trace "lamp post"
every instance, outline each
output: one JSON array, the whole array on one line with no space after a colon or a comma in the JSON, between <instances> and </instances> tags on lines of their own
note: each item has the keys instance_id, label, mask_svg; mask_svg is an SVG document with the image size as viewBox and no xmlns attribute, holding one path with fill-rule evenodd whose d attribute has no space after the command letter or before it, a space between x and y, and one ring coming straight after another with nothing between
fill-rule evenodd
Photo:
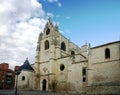
<instances>
[{"instance_id":1,"label":"lamp post","mask_svg":"<svg viewBox=\"0 0 120 95\"><path fill-rule=\"evenodd\" d=\"M18 68L15 72L16 78L16 82L15 91L15 95L17 95L17 90L18 78L19 73L20 75L20 70Z\"/></svg>"}]
</instances>

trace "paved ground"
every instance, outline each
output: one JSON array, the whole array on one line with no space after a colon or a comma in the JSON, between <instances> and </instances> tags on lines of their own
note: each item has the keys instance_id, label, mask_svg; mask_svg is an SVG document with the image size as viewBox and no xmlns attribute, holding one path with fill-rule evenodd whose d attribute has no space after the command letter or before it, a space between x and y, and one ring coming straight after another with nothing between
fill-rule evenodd
<instances>
[{"instance_id":1,"label":"paved ground","mask_svg":"<svg viewBox=\"0 0 120 95\"><path fill-rule=\"evenodd\" d=\"M18 91L17 95L88 95L88 94L78 94L80 93L72 94L64 93L52 92L38 91ZM15 95L15 90L0 90L0 95ZM120 95L120 94L93 94L96 95ZM90 93L89 95L92 95Z\"/></svg>"},{"instance_id":2,"label":"paved ground","mask_svg":"<svg viewBox=\"0 0 120 95\"><path fill-rule=\"evenodd\" d=\"M18 94L16 95L85 95L83 94L72 94L62 93L54 92L50 92L36 91L18 91ZM15 95L15 91L13 90L0 90L0 95Z\"/></svg>"}]
</instances>

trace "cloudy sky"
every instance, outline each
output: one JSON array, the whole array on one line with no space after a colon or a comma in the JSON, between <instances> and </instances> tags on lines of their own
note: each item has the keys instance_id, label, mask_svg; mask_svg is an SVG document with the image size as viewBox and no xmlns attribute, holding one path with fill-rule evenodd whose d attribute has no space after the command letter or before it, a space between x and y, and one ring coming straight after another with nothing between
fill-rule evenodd
<instances>
[{"instance_id":1,"label":"cloudy sky","mask_svg":"<svg viewBox=\"0 0 120 95\"><path fill-rule=\"evenodd\" d=\"M5 62L10 64L10 68L14 68L14 66L18 65L22 65L26 58L28 57L30 63L34 63L35 55L36 51L37 39L39 34L43 29L46 22L49 16L51 17L53 22L58 24L60 30L63 34L65 36L70 39L75 43L80 46L86 43L86 41L92 45L93 46L101 45L102 44L115 41L120 40L120 0L0 0L0 63Z\"/></svg>"}]
</instances>

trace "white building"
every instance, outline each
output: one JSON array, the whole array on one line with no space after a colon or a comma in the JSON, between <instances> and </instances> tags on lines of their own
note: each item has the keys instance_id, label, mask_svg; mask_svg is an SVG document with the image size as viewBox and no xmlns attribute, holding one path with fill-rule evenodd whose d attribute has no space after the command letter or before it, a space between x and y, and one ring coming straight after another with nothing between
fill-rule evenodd
<instances>
[{"instance_id":1,"label":"white building","mask_svg":"<svg viewBox=\"0 0 120 95\"><path fill-rule=\"evenodd\" d=\"M76 93L99 93L99 94L103 93L114 94L119 93L120 89L120 41L113 42L102 45L95 47L90 48L90 44L83 45L82 47L79 47L65 37L60 33L57 25L53 25L50 19L49 19L45 26L45 27L42 33L40 33L38 40L37 46L36 59L34 66L34 70L35 70L33 83L34 87L33 88L34 90L51 91L67 92Z\"/></svg>"},{"instance_id":2,"label":"white building","mask_svg":"<svg viewBox=\"0 0 120 95\"><path fill-rule=\"evenodd\" d=\"M34 87L33 83L34 77L34 70L30 64L28 60L29 59L26 59L23 65L19 67L21 71L20 74L19 76L18 74L18 85L19 89L26 90L32 90Z\"/></svg>"}]
</instances>

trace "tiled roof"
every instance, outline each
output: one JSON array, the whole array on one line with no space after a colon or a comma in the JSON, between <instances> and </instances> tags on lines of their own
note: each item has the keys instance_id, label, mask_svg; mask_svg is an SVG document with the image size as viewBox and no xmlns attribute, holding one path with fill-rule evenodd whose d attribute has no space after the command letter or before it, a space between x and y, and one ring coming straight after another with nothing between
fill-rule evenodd
<instances>
[{"instance_id":1,"label":"tiled roof","mask_svg":"<svg viewBox=\"0 0 120 95\"><path fill-rule=\"evenodd\" d=\"M22 66L20 66L20 70L25 70L34 71L34 70L31 66L28 60L28 57Z\"/></svg>"}]
</instances>

